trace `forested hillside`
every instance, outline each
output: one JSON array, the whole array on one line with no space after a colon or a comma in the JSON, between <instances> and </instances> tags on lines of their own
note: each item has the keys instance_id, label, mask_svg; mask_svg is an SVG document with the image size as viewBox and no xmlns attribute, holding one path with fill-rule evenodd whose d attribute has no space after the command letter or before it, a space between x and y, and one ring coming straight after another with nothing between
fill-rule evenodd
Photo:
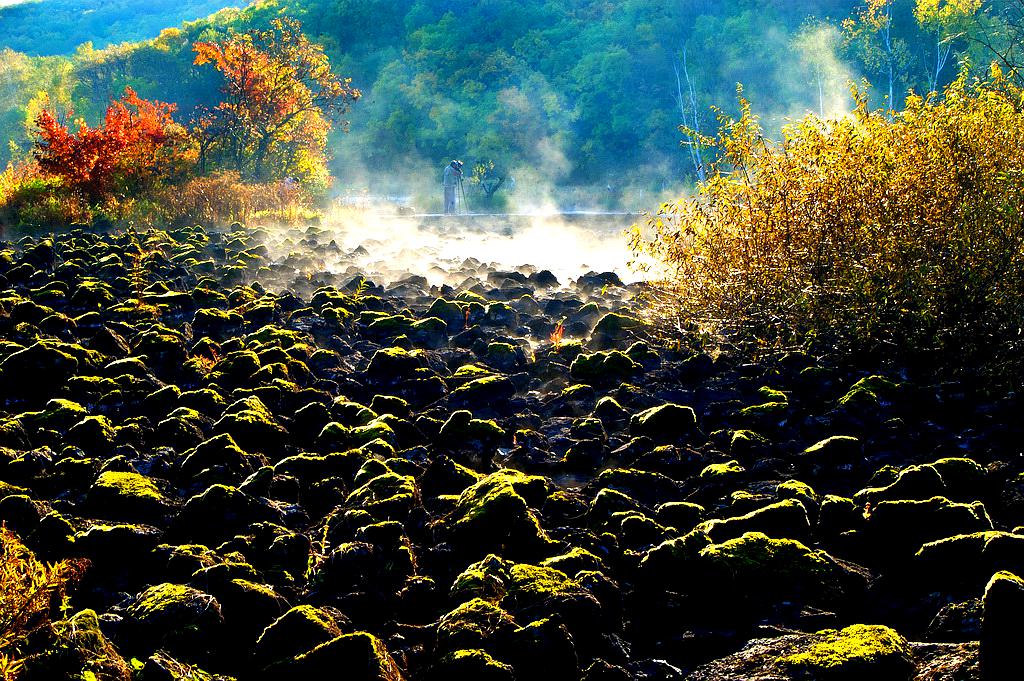
<instances>
[{"instance_id":1,"label":"forested hillside","mask_svg":"<svg viewBox=\"0 0 1024 681\"><path fill-rule=\"evenodd\" d=\"M8 48L32 55L55 55L72 53L81 44L89 42L98 48L127 41L138 41L155 37L164 28L207 16L227 6L247 4L242 0L104 0L31 0L26 2L0 3L0 49Z\"/></svg>"},{"instance_id":2,"label":"forested hillside","mask_svg":"<svg viewBox=\"0 0 1024 681\"><path fill-rule=\"evenodd\" d=\"M142 96L178 104L177 117L185 122L196 105L216 100L216 74L193 66L193 42L266 24L283 13L300 19L311 38L325 45L336 72L348 76L366 95L351 112L350 136L334 136L332 168L340 189L365 186L378 190L403 191L420 179L431 182L444 161L457 156L495 177L515 178L519 191L560 186L606 187L620 201L627 187L653 193L675 190L696 176L701 158L681 142L680 123L709 133L715 124L712 105L734 112L738 82L769 130L777 130L787 116L843 113L850 105L849 82L869 79L873 104L899 107L910 87L922 93L939 87L956 76L958 58L972 51L974 64L987 64L989 56L971 36L989 25L1001 7L982 6L980 0L938 3L933 0L680 0L675 2L571 0L274 0L166 30L153 40L95 50L85 46L65 58L34 59L10 51L0 54L0 139L12 139L0 162L28 151L33 117L44 98L93 120L129 85ZM41 15L38 27L26 26L21 37L45 36Z\"/></svg>"}]
</instances>

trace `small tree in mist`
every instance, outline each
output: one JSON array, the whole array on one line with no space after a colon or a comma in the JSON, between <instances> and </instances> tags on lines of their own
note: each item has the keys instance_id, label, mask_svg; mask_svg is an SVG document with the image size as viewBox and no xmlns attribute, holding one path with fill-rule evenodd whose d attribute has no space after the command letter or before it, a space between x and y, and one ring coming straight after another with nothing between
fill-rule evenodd
<instances>
[{"instance_id":1,"label":"small tree in mist","mask_svg":"<svg viewBox=\"0 0 1024 681\"><path fill-rule=\"evenodd\" d=\"M723 118L717 136L704 141L720 153L698 195L665 205L642 226L634 227L633 244L638 254L654 257L666 267L680 316L733 337L788 344L817 340L818 347L885 349L886 353L926 354L940 365L961 362L993 368L1022 367L1024 297L1024 94L996 69L988 81L968 83L964 75L945 89L944 98L909 96L904 110L890 118L887 111L871 111L860 93L852 117L828 121L812 115L787 127L780 142L768 140L745 100L738 119Z\"/></svg>"},{"instance_id":2,"label":"small tree in mist","mask_svg":"<svg viewBox=\"0 0 1024 681\"><path fill-rule=\"evenodd\" d=\"M490 160L475 163L469 179L470 183L478 187L481 193L484 203L491 208L497 201L497 195L500 189L505 186L508 174L504 167Z\"/></svg>"},{"instance_id":3,"label":"small tree in mist","mask_svg":"<svg viewBox=\"0 0 1024 681\"><path fill-rule=\"evenodd\" d=\"M221 163L254 180L294 176L313 182L326 179L326 140L333 121L344 115L361 94L349 81L334 74L322 47L310 41L302 32L300 23L294 19L280 18L273 21L270 29L236 33L219 42L199 42L194 45L196 65L212 64L224 77L223 100L209 115L200 117L195 129L200 137L205 137L203 162L215 153Z\"/></svg>"}]
</instances>

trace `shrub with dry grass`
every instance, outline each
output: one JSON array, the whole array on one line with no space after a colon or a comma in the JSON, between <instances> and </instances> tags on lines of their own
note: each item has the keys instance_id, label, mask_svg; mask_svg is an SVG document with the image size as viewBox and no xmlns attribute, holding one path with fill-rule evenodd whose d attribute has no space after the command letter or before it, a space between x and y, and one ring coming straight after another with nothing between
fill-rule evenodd
<instances>
[{"instance_id":1,"label":"shrub with dry grass","mask_svg":"<svg viewBox=\"0 0 1024 681\"><path fill-rule=\"evenodd\" d=\"M865 97L855 91L855 108L851 116L833 121L811 116L787 126L780 141L767 140L745 100L739 120L723 117L717 137L702 140L721 154L696 194L666 205L633 230L633 250L665 265L674 311L689 323L728 337L785 345L809 343L820 349L864 349L997 368L1020 360L1024 290L1024 93L994 68L989 80L970 82L961 76L939 97L910 96L903 112L868 111Z\"/></svg>"},{"instance_id":2,"label":"shrub with dry grass","mask_svg":"<svg viewBox=\"0 0 1024 681\"><path fill-rule=\"evenodd\" d=\"M0 172L0 226L17 226L50 227L94 223L157 226L195 224L215 225L258 220L293 223L309 217L313 212L313 197L297 182L281 181L258 183L243 182L237 172L225 172L193 178L177 184L156 185L143 193L131 195L111 194L98 203L90 204L83 195L64 185L59 178L42 177L31 164Z\"/></svg>"},{"instance_id":3,"label":"shrub with dry grass","mask_svg":"<svg viewBox=\"0 0 1024 681\"><path fill-rule=\"evenodd\" d=\"M34 636L50 631L54 615L65 605L68 587L80 577L85 568L84 561L62 561L52 564L43 563L5 526L0 526L0 680L9 681L17 677Z\"/></svg>"},{"instance_id":4,"label":"shrub with dry grass","mask_svg":"<svg viewBox=\"0 0 1024 681\"><path fill-rule=\"evenodd\" d=\"M156 195L155 202L161 218L173 224L193 223L218 224L234 221L248 222L255 217L262 216L289 222L296 221L310 210L311 202L309 195L296 182L280 181L261 183L244 183L238 173L231 171L193 178L181 186L166 187Z\"/></svg>"}]
</instances>

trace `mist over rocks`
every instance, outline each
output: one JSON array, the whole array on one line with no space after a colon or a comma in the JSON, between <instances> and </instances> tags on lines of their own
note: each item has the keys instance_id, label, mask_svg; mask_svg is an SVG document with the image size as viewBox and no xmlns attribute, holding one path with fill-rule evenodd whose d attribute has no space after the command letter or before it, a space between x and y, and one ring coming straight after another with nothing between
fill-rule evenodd
<instances>
[{"instance_id":1,"label":"mist over rocks","mask_svg":"<svg viewBox=\"0 0 1024 681\"><path fill-rule=\"evenodd\" d=\"M68 621L95 622L93 641L108 641L139 678L323 678L351 669L368 679L846 679L995 679L1011 657L1024 556L1024 466L1019 459L1018 398L982 399L963 386L932 385L909 372L865 363L826 364L798 351L750 362L661 340L638 300L647 286L579 251L575 269L553 269L517 250L495 258L508 237L429 227L358 245L352 225L252 228L237 224L223 231L198 227L129 233L70 230L0 244L0 518L45 560L84 556L92 563L74 594ZM29 657L25 678L73 678L94 668L95 652L78 639L58 653Z\"/></svg>"}]
</instances>

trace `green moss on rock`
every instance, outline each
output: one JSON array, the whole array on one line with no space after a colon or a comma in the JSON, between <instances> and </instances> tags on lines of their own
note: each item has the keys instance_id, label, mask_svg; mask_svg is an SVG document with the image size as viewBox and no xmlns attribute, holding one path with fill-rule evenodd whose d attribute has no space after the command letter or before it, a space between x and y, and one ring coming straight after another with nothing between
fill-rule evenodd
<instances>
[{"instance_id":1,"label":"green moss on rock","mask_svg":"<svg viewBox=\"0 0 1024 681\"><path fill-rule=\"evenodd\" d=\"M695 412L691 407L670 403L661 405L650 408L633 415L630 421L630 434L634 436L647 436L659 444L673 444L683 441L697 433L697 420Z\"/></svg>"},{"instance_id":2,"label":"green moss on rock","mask_svg":"<svg viewBox=\"0 0 1024 681\"><path fill-rule=\"evenodd\" d=\"M476 649L463 649L451 652L441 658L434 667L429 678L439 681L513 681L517 678L512 667L495 659L484 650Z\"/></svg>"},{"instance_id":3,"label":"green moss on rock","mask_svg":"<svg viewBox=\"0 0 1024 681\"><path fill-rule=\"evenodd\" d=\"M541 506L547 494L547 483L544 479L510 470L501 470L487 476L462 492L445 524L454 542L464 551L477 555L505 550L506 555L522 557L534 556L544 551L550 542L531 506Z\"/></svg>"},{"instance_id":4,"label":"green moss on rock","mask_svg":"<svg viewBox=\"0 0 1024 681\"><path fill-rule=\"evenodd\" d=\"M388 471L371 479L351 493L346 502L349 506L361 509L379 517L403 517L415 504L418 498L415 480L412 476L404 476Z\"/></svg>"},{"instance_id":5,"label":"green moss on rock","mask_svg":"<svg viewBox=\"0 0 1024 681\"><path fill-rule=\"evenodd\" d=\"M643 367L623 352L616 350L585 354L578 354L570 365L570 375L573 379L598 385L618 383L632 378L642 371Z\"/></svg>"},{"instance_id":6,"label":"green moss on rock","mask_svg":"<svg viewBox=\"0 0 1024 681\"><path fill-rule=\"evenodd\" d=\"M496 375L490 375L472 380L457 387L450 395L450 400L453 406L460 407L477 407L481 405L492 405L507 402L515 395L516 389L511 380L504 376Z\"/></svg>"},{"instance_id":7,"label":"green moss on rock","mask_svg":"<svg viewBox=\"0 0 1024 681\"><path fill-rule=\"evenodd\" d=\"M475 598L460 605L440 618L437 628L437 637L438 647L442 652L468 648L480 649L487 648L494 638L500 638L510 635L517 627L516 622L510 614L492 602L479 598Z\"/></svg>"},{"instance_id":8,"label":"green moss on rock","mask_svg":"<svg viewBox=\"0 0 1024 681\"><path fill-rule=\"evenodd\" d=\"M331 678L343 672L345 678L354 681L403 681L403 675L383 641L368 632L357 632L338 636L290 660L272 665L266 671L271 678L301 678L308 679Z\"/></svg>"},{"instance_id":9,"label":"green moss on rock","mask_svg":"<svg viewBox=\"0 0 1024 681\"><path fill-rule=\"evenodd\" d=\"M748 532L761 532L773 537L784 537L796 539L805 539L809 536L811 527L805 506L797 499L788 499L756 509L744 515L725 519L709 520L697 527L705 532L716 542L720 542L738 537Z\"/></svg>"},{"instance_id":10,"label":"green moss on rock","mask_svg":"<svg viewBox=\"0 0 1024 681\"><path fill-rule=\"evenodd\" d=\"M817 633L816 640L806 650L780 658L777 663L782 667L805 678L819 679L823 681L853 681L857 679L871 678L880 681L905 681L912 677L916 667L910 646L903 637L890 627L878 625L855 624L839 631L829 630Z\"/></svg>"},{"instance_id":11,"label":"green moss on rock","mask_svg":"<svg viewBox=\"0 0 1024 681\"><path fill-rule=\"evenodd\" d=\"M100 475L89 490L88 501L95 512L106 517L128 520L150 520L161 517L169 508L169 502L154 482L148 477L133 472L123 472L107 471Z\"/></svg>"},{"instance_id":12,"label":"green moss on rock","mask_svg":"<svg viewBox=\"0 0 1024 681\"><path fill-rule=\"evenodd\" d=\"M183 584L163 583L151 587L138 594L126 611L126 616L138 629L134 632L148 647L155 648L168 639L184 637L194 639L200 635L209 636L223 621L220 604L213 596Z\"/></svg>"}]
</instances>

